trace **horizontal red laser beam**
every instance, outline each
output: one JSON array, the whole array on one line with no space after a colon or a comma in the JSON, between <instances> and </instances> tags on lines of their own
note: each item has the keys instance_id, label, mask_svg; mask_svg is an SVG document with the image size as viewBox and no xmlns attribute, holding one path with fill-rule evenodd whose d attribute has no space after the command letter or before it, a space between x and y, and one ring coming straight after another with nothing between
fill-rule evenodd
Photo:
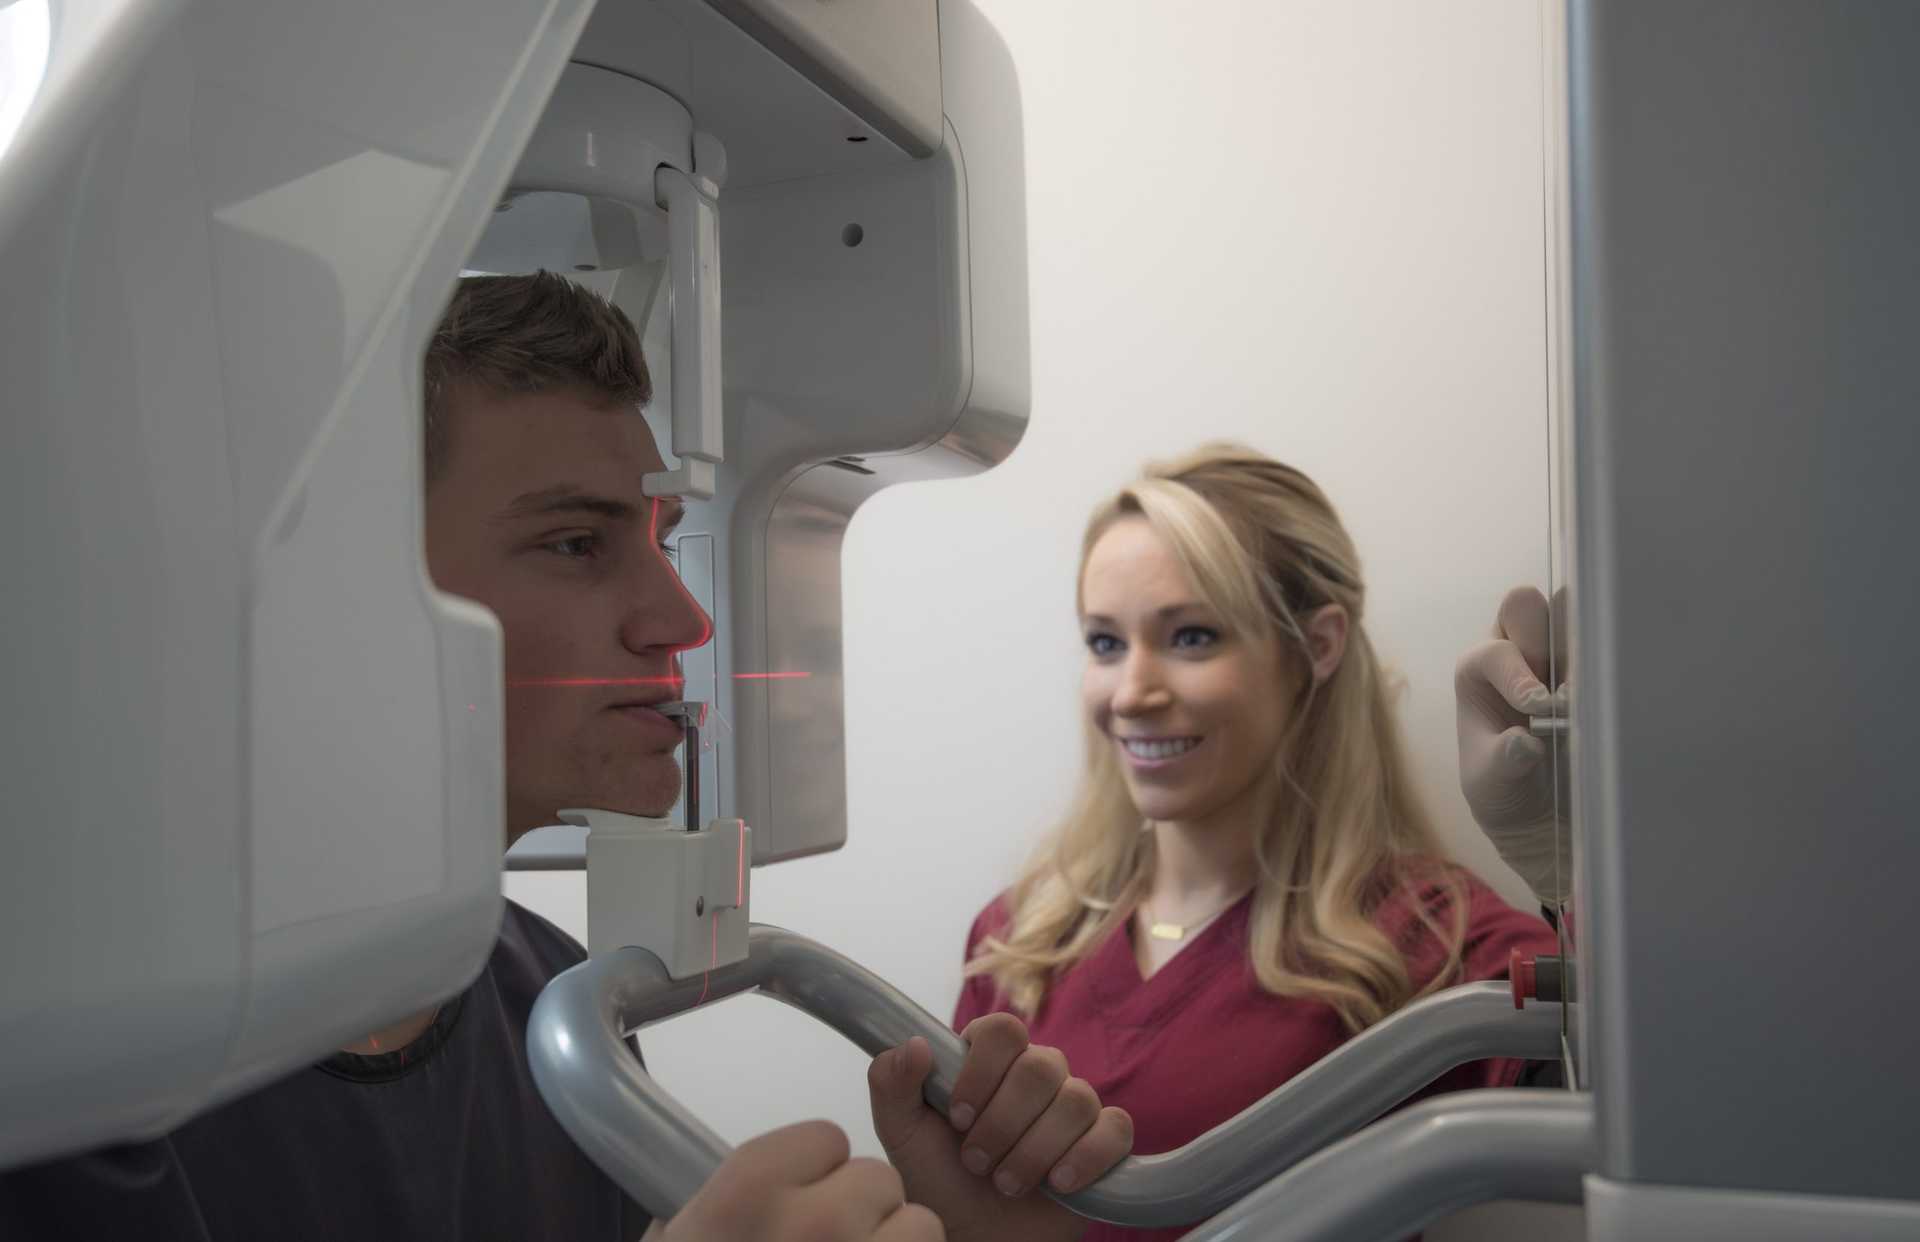
<instances>
[{"instance_id":1,"label":"horizontal red laser beam","mask_svg":"<svg viewBox=\"0 0 1920 1242\"><path fill-rule=\"evenodd\" d=\"M686 677L651 677L647 678L535 678L510 681L508 685L513 688L530 687L584 687L656 685L678 687L686 684ZM811 672L769 672L765 673L745 673L732 675L734 680L786 680L811 678Z\"/></svg>"},{"instance_id":2,"label":"horizontal red laser beam","mask_svg":"<svg viewBox=\"0 0 1920 1242\"><path fill-rule=\"evenodd\" d=\"M652 677L648 678L546 678L522 679L508 682L509 687L576 687L657 685L678 687L685 684L685 677Z\"/></svg>"}]
</instances>

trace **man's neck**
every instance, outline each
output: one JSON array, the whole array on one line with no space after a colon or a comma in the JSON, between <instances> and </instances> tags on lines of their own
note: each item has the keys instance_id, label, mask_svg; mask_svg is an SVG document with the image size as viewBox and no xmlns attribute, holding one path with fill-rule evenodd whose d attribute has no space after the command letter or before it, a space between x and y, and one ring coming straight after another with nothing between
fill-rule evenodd
<instances>
[{"instance_id":1,"label":"man's neck","mask_svg":"<svg viewBox=\"0 0 1920 1242\"><path fill-rule=\"evenodd\" d=\"M416 1041L430 1028L440 1012L440 1006L434 1006L396 1022L344 1047L340 1051L357 1055L376 1055L401 1049ZM508 824L504 845L507 850L523 835L544 823L552 822L552 818L527 817L523 815L512 818Z\"/></svg>"},{"instance_id":2,"label":"man's neck","mask_svg":"<svg viewBox=\"0 0 1920 1242\"><path fill-rule=\"evenodd\" d=\"M397 1051L411 1044L425 1034L438 1016L439 1007L435 1006L390 1025L342 1048L343 1052L359 1055L376 1055Z\"/></svg>"}]
</instances>

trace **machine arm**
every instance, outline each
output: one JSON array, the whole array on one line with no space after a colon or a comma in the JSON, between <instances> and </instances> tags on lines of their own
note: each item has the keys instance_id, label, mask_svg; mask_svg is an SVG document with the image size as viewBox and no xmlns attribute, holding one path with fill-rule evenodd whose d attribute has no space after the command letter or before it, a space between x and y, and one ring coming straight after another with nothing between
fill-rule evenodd
<instances>
[{"instance_id":1,"label":"machine arm","mask_svg":"<svg viewBox=\"0 0 1920 1242\"><path fill-rule=\"evenodd\" d=\"M967 1049L955 1032L877 976L820 944L778 928L755 924L749 933L747 958L698 978L672 979L657 955L629 947L584 962L551 981L530 1018L528 1044L534 1078L551 1110L590 1158L656 1217L672 1217L730 1153L727 1145L658 1086L622 1042L627 1032L711 1001L754 989L808 1012L875 1056L917 1034L930 1042L935 1064L925 1092L929 1103L944 1114ZM1359 1035L1242 1113L1172 1153L1128 1159L1092 1187L1057 1199L1082 1216L1137 1228L1187 1224L1214 1216L1320 1148L1372 1121L1456 1065L1490 1057L1545 1059L1560 1055L1560 1014L1557 1005L1515 1009L1508 986L1484 982L1457 987L1417 1002Z\"/></svg>"},{"instance_id":2,"label":"machine arm","mask_svg":"<svg viewBox=\"0 0 1920 1242\"><path fill-rule=\"evenodd\" d=\"M1321 1151L1186 1237L1190 1242L1391 1242L1411 1236L1453 1211L1498 1199L1580 1203L1584 1177L1598 1158L1591 1097L1556 1091L1495 1090L1458 1093L1418 1104Z\"/></svg>"}]
</instances>

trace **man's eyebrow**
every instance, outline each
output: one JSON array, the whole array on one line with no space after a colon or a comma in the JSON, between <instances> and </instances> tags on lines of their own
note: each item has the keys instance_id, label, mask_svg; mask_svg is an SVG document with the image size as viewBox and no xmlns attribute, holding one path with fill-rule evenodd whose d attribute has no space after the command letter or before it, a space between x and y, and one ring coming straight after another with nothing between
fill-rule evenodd
<instances>
[{"instance_id":1,"label":"man's eyebrow","mask_svg":"<svg viewBox=\"0 0 1920 1242\"><path fill-rule=\"evenodd\" d=\"M495 521L510 521L532 516L545 516L566 513L589 513L616 520L633 520L638 515L635 507L629 502L593 494L575 485L562 484L525 493L517 497L496 514Z\"/></svg>"}]
</instances>

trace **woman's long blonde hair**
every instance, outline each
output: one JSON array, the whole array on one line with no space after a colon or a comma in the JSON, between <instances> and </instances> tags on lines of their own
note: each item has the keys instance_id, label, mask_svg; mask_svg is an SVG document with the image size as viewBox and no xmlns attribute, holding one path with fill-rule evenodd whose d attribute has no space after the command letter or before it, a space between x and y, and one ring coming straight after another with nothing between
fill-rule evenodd
<instances>
[{"instance_id":1,"label":"woman's long blonde hair","mask_svg":"<svg viewBox=\"0 0 1920 1242\"><path fill-rule=\"evenodd\" d=\"M1081 569L1104 531L1123 518L1142 516L1171 547L1202 596L1237 637L1252 642L1280 641L1300 693L1274 763L1279 793L1271 820L1254 828L1258 873L1250 922L1249 952L1257 980L1268 993L1319 1000L1333 1007L1351 1032L1364 1028L1458 975L1466 914L1466 898L1413 781L1383 672L1363 627L1364 589L1356 550L1330 501L1305 474L1239 445L1210 445L1176 461L1154 465L1095 511L1083 539ZM990 976L1018 1010L1033 1014L1057 974L1091 954L1125 921L1151 884L1156 850L1124 783L1110 740L1088 722L1088 763L1070 812L1006 897L1012 920L1002 936L986 938L966 973ZM1394 943L1369 919L1382 900L1406 886L1416 924L1438 938L1446 953L1441 970L1417 990L1402 955L1411 945ZM1314 688L1303 623L1329 603L1345 608L1350 625L1345 654L1331 676Z\"/></svg>"}]
</instances>

